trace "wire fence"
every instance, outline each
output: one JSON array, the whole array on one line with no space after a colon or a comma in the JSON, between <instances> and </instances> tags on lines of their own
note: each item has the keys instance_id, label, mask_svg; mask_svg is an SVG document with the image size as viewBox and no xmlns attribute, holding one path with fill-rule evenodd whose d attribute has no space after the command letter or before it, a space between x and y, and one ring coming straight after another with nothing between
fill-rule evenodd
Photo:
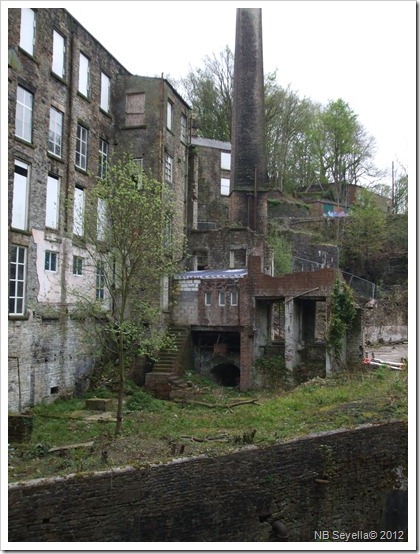
<instances>
[{"instance_id":1,"label":"wire fence","mask_svg":"<svg viewBox=\"0 0 420 554\"><path fill-rule=\"evenodd\" d=\"M375 299L375 284L367 280L350 273L342 271L343 276L346 282L358 296L369 299ZM293 257L293 266L294 271L315 271L329 266L326 264L298 257Z\"/></svg>"}]
</instances>

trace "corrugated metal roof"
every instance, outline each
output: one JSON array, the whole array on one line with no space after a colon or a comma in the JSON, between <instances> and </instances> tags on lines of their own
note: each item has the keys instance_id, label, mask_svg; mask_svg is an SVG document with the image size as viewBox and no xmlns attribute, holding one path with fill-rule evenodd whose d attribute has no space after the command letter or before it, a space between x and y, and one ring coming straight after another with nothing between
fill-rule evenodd
<instances>
[{"instance_id":1,"label":"corrugated metal roof","mask_svg":"<svg viewBox=\"0 0 420 554\"><path fill-rule=\"evenodd\" d=\"M242 278L248 275L247 267L242 269L224 269L204 270L190 271L179 274L175 278L179 280L190 279L233 279Z\"/></svg>"},{"instance_id":2,"label":"corrugated metal roof","mask_svg":"<svg viewBox=\"0 0 420 554\"><path fill-rule=\"evenodd\" d=\"M231 142L225 142L217 140L200 137L191 137L191 144L194 145L218 149L223 150L231 150Z\"/></svg>"}]
</instances>

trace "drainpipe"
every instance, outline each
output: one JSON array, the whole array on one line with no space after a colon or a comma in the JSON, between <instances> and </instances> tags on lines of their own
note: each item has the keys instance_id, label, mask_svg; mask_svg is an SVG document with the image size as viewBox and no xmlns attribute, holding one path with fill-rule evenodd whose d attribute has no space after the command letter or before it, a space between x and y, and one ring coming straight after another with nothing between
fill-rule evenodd
<instances>
[{"instance_id":1,"label":"drainpipe","mask_svg":"<svg viewBox=\"0 0 420 554\"><path fill-rule=\"evenodd\" d=\"M163 127L164 121L163 123L164 103L164 83L163 72L161 75L161 87L160 110L160 114L159 137L159 160L158 177L158 181L162 183L163 167Z\"/></svg>"},{"instance_id":2,"label":"drainpipe","mask_svg":"<svg viewBox=\"0 0 420 554\"><path fill-rule=\"evenodd\" d=\"M72 18L70 24L71 31L70 34L70 45L68 58L69 62L68 89L68 116L67 139L67 149L68 153L67 158L65 194L64 213L64 223L63 258L61 266L61 296L62 304L65 304L67 299L66 288L66 269L68 264L67 241L69 230L69 204L71 196L70 191L71 173L71 138L74 125L73 94L73 81L74 83L73 73L75 70L74 65L74 23Z\"/></svg>"}]
</instances>

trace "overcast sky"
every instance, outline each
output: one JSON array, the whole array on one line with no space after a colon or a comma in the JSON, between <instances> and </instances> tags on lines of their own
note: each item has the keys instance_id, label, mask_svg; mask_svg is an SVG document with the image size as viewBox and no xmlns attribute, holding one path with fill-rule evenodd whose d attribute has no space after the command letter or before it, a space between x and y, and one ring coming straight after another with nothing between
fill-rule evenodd
<instances>
[{"instance_id":1,"label":"overcast sky","mask_svg":"<svg viewBox=\"0 0 420 554\"><path fill-rule=\"evenodd\" d=\"M368 132L375 137L377 144L376 162L380 168L391 167L391 162L399 160L415 172L416 102L416 4L415 0L333 1L260 1L256 2L216 1L122 1L20 2L14 4L44 7L64 7L132 73L147 76L170 76L175 79L186 76L190 68L202 67L204 56L221 52L227 44L234 52L236 12L237 7L262 7L263 21L264 73L277 70L278 83L283 86L288 85L302 97L306 96L323 104L341 97L351 106Z\"/></svg>"}]
</instances>

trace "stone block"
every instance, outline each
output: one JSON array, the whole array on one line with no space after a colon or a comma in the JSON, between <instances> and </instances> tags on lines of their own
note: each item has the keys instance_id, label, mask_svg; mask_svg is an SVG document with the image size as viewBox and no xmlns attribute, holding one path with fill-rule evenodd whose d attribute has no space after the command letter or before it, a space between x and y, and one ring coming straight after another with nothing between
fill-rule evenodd
<instances>
[{"instance_id":1,"label":"stone block","mask_svg":"<svg viewBox=\"0 0 420 554\"><path fill-rule=\"evenodd\" d=\"M113 410L112 409L112 403L113 403L112 399L94 398L89 398L91 399L86 399L85 404L85 409L89 410L102 411L104 412Z\"/></svg>"}]
</instances>

